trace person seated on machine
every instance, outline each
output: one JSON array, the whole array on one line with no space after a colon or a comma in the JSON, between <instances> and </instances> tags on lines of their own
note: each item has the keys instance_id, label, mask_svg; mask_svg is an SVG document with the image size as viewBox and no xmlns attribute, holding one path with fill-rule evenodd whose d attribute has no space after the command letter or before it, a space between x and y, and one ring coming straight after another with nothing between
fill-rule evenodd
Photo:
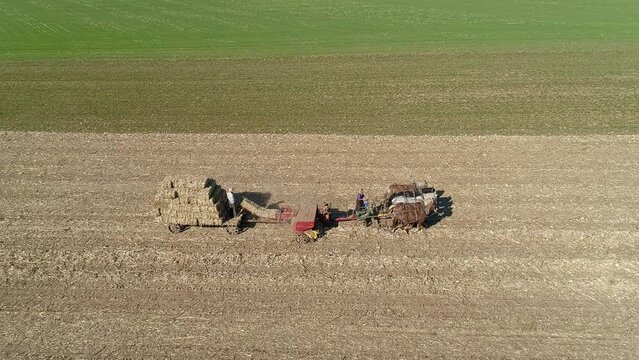
<instances>
[{"instance_id":1,"label":"person seated on machine","mask_svg":"<svg viewBox=\"0 0 639 360\"><path fill-rule=\"evenodd\" d=\"M331 220L330 206L328 203L324 203L324 204L320 210L319 209L320 214L322 217L322 222L325 223L329 223Z\"/></svg>"},{"instance_id":2,"label":"person seated on machine","mask_svg":"<svg viewBox=\"0 0 639 360\"><path fill-rule=\"evenodd\" d=\"M363 192L363 189L360 189L359 193L357 195L356 200L356 204L355 211L365 210L366 209L365 204L365 196Z\"/></svg>"}]
</instances>

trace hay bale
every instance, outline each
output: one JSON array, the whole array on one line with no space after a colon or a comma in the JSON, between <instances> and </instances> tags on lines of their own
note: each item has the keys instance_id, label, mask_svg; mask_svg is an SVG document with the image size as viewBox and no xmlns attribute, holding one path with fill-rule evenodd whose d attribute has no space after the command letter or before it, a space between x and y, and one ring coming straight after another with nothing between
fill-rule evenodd
<instances>
[{"instance_id":1,"label":"hay bale","mask_svg":"<svg viewBox=\"0 0 639 360\"><path fill-rule=\"evenodd\" d=\"M252 201L246 198L241 200L240 206L244 209L261 218L272 219L277 219L282 211L275 209L270 209L263 207Z\"/></svg>"},{"instance_id":2,"label":"hay bale","mask_svg":"<svg viewBox=\"0 0 639 360\"><path fill-rule=\"evenodd\" d=\"M178 195L178 193L176 189L160 189L156 194L156 199L161 198L166 198L173 199L177 197Z\"/></svg>"},{"instance_id":3,"label":"hay bale","mask_svg":"<svg viewBox=\"0 0 639 360\"><path fill-rule=\"evenodd\" d=\"M212 226L221 225L225 220L219 216L221 215L213 208L209 207L201 207L199 211L198 215L200 223L203 225Z\"/></svg>"},{"instance_id":4,"label":"hay bale","mask_svg":"<svg viewBox=\"0 0 639 360\"><path fill-rule=\"evenodd\" d=\"M163 189L160 189L156 194L154 199L154 203L158 205L155 206L162 206L159 204L163 204L171 202L177 197L177 192Z\"/></svg>"},{"instance_id":5,"label":"hay bale","mask_svg":"<svg viewBox=\"0 0 639 360\"><path fill-rule=\"evenodd\" d=\"M160 188L154 197L154 205L157 211L157 215L162 222L175 224L200 226L205 225L213 226L220 225L231 217L231 210L228 205L226 191L211 178L190 176L181 178L166 177L162 182Z\"/></svg>"},{"instance_id":6,"label":"hay bale","mask_svg":"<svg viewBox=\"0 0 639 360\"><path fill-rule=\"evenodd\" d=\"M181 188L189 188L200 189L208 187L215 186L216 184L215 180L211 178L207 177L197 176L186 176L184 177L175 178L173 177L165 177L162 183L162 188L166 189Z\"/></svg>"},{"instance_id":7,"label":"hay bale","mask_svg":"<svg viewBox=\"0 0 639 360\"><path fill-rule=\"evenodd\" d=\"M173 189L175 187L173 181L170 177L165 177L162 182L162 184L161 188L167 190Z\"/></svg>"},{"instance_id":8,"label":"hay bale","mask_svg":"<svg viewBox=\"0 0 639 360\"><path fill-rule=\"evenodd\" d=\"M168 205L175 202L174 200L165 198L159 198L154 201L154 207L160 209L167 209Z\"/></svg>"}]
</instances>

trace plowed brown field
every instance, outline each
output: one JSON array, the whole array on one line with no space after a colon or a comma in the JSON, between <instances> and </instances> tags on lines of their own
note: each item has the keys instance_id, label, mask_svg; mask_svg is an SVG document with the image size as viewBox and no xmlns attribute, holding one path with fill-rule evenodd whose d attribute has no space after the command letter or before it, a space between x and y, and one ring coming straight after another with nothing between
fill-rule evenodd
<instances>
[{"instance_id":1,"label":"plowed brown field","mask_svg":"<svg viewBox=\"0 0 639 360\"><path fill-rule=\"evenodd\" d=\"M539 137L362 137L297 135L115 135L26 133L0 132L0 357L66 356L88 358L188 356L204 358L223 357L408 357L635 357L639 346L639 136ZM206 174L239 192L257 192L272 202L312 199L347 208L360 186L373 198L392 182L423 178L442 191L449 214L424 232L408 235L352 226L335 227L316 243L298 246L287 226L262 225L232 237L222 229L193 228L175 236L153 220L152 199L159 182L167 174Z\"/></svg>"}]
</instances>

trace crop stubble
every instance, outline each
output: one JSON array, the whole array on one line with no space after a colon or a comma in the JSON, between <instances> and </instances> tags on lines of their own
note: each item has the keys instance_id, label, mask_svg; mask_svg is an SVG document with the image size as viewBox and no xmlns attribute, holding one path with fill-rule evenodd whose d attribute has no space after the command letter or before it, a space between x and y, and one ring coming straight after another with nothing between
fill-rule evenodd
<instances>
[{"instance_id":1,"label":"crop stubble","mask_svg":"<svg viewBox=\"0 0 639 360\"><path fill-rule=\"evenodd\" d=\"M3 357L19 355L102 357L185 355L200 357L248 355L263 357L322 355L332 358L357 354L378 357L444 355L629 357L638 351L639 241L638 136L540 137L382 137L287 135L115 135L0 132L1 199L0 222L0 345ZM234 237L222 230L195 228L175 236L153 221L152 196L166 174L200 174L213 176L222 186L233 186L236 192L258 192L271 201L324 200L346 209L361 186L371 196L382 193L385 184L420 177L444 190L453 213L426 231L411 236L349 226L337 227L313 245L295 244L289 227L262 225Z\"/></svg>"}]
</instances>

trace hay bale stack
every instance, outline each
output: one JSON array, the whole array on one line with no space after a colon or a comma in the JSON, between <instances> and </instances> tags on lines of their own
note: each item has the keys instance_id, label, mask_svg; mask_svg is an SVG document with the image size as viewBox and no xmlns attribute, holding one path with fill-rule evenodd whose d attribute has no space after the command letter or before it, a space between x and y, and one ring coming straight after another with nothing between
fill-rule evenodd
<instances>
[{"instance_id":1,"label":"hay bale stack","mask_svg":"<svg viewBox=\"0 0 639 360\"><path fill-rule=\"evenodd\" d=\"M220 225L231 217L231 212L225 190L212 179L199 177L173 178L167 178L163 180L155 198L155 206L158 216L163 223L199 226L215 226Z\"/></svg>"}]
</instances>

